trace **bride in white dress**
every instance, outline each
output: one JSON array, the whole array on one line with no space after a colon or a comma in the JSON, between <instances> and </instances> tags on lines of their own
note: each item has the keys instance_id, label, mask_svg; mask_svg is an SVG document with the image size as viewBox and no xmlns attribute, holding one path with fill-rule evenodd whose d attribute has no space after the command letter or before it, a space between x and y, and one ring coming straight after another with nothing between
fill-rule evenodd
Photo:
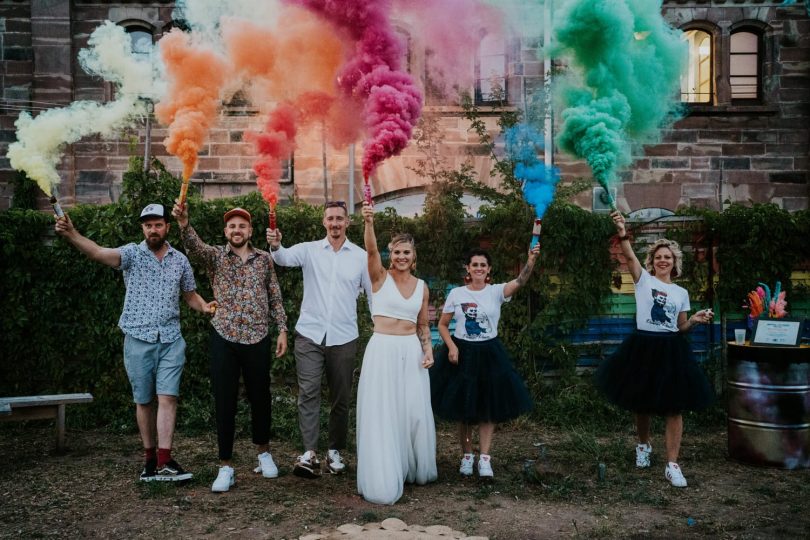
<instances>
[{"instance_id":1,"label":"bride in white dress","mask_svg":"<svg viewBox=\"0 0 810 540\"><path fill-rule=\"evenodd\" d=\"M364 203L363 212L365 227L364 237L372 288L371 314L374 322L374 332L366 347L362 365L357 398L357 483L359 493L368 501L380 504L393 504L403 495L403 483L425 484L437 479L435 428L431 404L428 368L434 364L428 318L428 290L424 282L411 274L417 260L413 238L409 235L396 235L389 245L391 263L388 269L383 267L373 227L373 207Z\"/></svg>"}]
</instances>

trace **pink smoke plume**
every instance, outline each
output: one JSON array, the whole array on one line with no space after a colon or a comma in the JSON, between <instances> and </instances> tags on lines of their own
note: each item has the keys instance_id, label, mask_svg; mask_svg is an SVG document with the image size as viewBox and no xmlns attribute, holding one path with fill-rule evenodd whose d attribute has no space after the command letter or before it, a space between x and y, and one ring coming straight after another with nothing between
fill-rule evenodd
<instances>
[{"instance_id":1,"label":"pink smoke plume","mask_svg":"<svg viewBox=\"0 0 810 540\"><path fill-rule=\"evenodd\" d=\"M421 113L422 95L409 74L399 71L399 64L402 48L389 21L390 2L383 0L287 0L292 4L303 6L321 16L347 35L354 48L348 60L341 69L337 79L339 87L344 95L363 102L363 118L368 137L364 143L363 174L366 182L373 171L384 159L399 154L408 144L414 127Z\"/></svg>"},{"instance_id":2,"label":"pink smoke plume","mask_svg":"<svg viewBox=\"0 0 810 540\"><path fill-rule=\"evenodd\" d=\"M282 172L281 161L289 158L295 148L295 140L299 125L305 125L312 122L325 122L330 115L335 98L326 92L304 92L294 103L286 102L281 103L270 112L264 130L259 133L246 132L245 140L254 144L258 157L254 164L253 169L257 176L257 187L271 210L271 228L275 228L274 212L279 193L279 182Z\"/></svg>"},{"instance_id":3,"label":"pink smoke plume","mask_svg":"<svg viewBox=\"0 0 810 540\"><path fill-rule=\"evenodd\" d=\"M169 135L164 141L164 145L170 153L178 157L183 164L183 178L187 181L192 175L197 163L199 151L212 125L215 121L220 101L220 94L229 71L226 62L211 50L197 44L192 44L187 34L175 29L161 39L159 43L162 57L165 64L170 84L167 96L155 106L155 113L158 120L168 126Z\"/></svg>"},{"instance_id":4,"label":"pink smoke plume","mask_svg":"<svg viewBox=\"0 0 810 540\"><path fill-rule=\"evenodd\" d=\"M296 132L296 125L298 113L294 107L288 103L282 103L270 112L264 131L257 134L246 133L246 140L253 142L259 156L252 167L257 176L257 185L263 197L273 210L278 201L279 185L278 181L281 174L281 160L288 158L294 149Z\"/></svg>"}]
</instances>

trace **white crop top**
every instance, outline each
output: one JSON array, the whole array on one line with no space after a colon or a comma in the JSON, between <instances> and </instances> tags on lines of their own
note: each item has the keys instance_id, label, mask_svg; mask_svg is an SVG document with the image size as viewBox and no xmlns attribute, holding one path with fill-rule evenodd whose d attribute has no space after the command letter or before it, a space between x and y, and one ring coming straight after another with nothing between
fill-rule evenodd
<instances>
[{"instance_id":1,"label":"white crop top","mask_svg":"<svg viewBox=\"0 0 810 540\"><path fill-rule=\"evenodd\" d=\"M422 306L424 291L423 292L424 281L419 279L412 295L407 299L403 297L390 274L386 273L386 277L380 289L376 292L372 292L371 313L372 316L383 316L412 322L416 324L418 314Z\"/></svg>"}]
</instances>

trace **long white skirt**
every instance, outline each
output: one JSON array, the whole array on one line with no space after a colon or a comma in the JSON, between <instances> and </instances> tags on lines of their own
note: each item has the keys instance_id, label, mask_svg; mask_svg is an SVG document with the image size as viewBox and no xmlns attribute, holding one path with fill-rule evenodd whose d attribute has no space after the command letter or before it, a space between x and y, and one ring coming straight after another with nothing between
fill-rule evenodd
<instances>
[{"instance_id":1,"label":"long white skirt","mask_svg":"<svg viewBox=\"0 0 810 540\"><path fill-rule=\"evenodd\" d=\"M374 333L367 345L360 374L357 402L357 483L359 493L368 501L380 504L394 504L402 495L404 482L423 484L437 479L435 425L431 406L429 373L422 365L423 352L416 335L398 336Z\"/></svg>"}]
</instances>

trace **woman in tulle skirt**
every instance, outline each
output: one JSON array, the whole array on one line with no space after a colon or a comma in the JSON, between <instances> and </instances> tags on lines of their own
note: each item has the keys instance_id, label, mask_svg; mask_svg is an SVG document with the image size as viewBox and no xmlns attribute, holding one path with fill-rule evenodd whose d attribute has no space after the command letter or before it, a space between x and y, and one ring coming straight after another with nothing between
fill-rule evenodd
<instances>
[{"instance_id":1,"label":"woman in tulle skirt","mask_svg":"<svg viewBox=\"0 0 810 540\"><path fill-rule=\"evenodd\" d=\"M511 300L512 295L527 282L539 253L539 245L528 253L528 261L517 278L507 283L490 285L491 257L485 250L475 250L468 255L466 265L467 273L465 286L455 288L448 294L438 326L445 345L438 350L436 365L431 370L431 393L434 412L443 419L456 422L462 451L459 472L466 477L473 474L475 459L472 440L473 426L478 425L479 438L478 475L487 479L494 476L490 453L496 424L515 418L531 409L532 401L525 384L515 369L507 352L497 335L497 330L502 304ZM455 318L455 332L451 335L448 323Z\"/></svg>"},{"instance_id":2,"label":"woman in tulle skirt","mask_svg":"<svg viewBox=\"0 0 810 540\"><path fill-rule=\"evenodd\" d=\"M600 365L595 376L597 386L611 402L634 413L638 439L636 450L636 467L649 468L652 449L650 442L650 427L652 414L666 417L665 445L667 462L664 476L674 487L685 487L687 483L677 462L683 433L682 411L704 409L713 402L713 394L707 379L696 361L684 334L697 324L711 322L714 313L709 309L702 310L687 318L690 307L688 292L671 281L682 274L682 253L677 243L669 240L658 240L649 248L643 269L634 252L625 228L625 219L618 211L612 214L622 249L633 278L636 302L636 331L622 343L617 352Z\"/></svg>"},{"instance_id":3,"label":"woman in tulle skirt","mask_svg":"<svg viewBox=\"0 0 810 540\"><path fill-rule=\"evenodd\" d=\"M402 496L404 483L424 484L435 480L437 476L435 453L436 435L430 400L430 384L427 370L433 363L428 316L428 289L423 281L411 274L417 260L413 237L403 234L394 236L389 244L390 264L389 269L383 268L373 226L373 207L364 203L363 212L365 227L364 238L372 287L371 313L374 321L374 332L365 350L358 389L357 408L357 483L359 493L368 501L381 504L393 504Z\"/></svg>"}]
</instances>

